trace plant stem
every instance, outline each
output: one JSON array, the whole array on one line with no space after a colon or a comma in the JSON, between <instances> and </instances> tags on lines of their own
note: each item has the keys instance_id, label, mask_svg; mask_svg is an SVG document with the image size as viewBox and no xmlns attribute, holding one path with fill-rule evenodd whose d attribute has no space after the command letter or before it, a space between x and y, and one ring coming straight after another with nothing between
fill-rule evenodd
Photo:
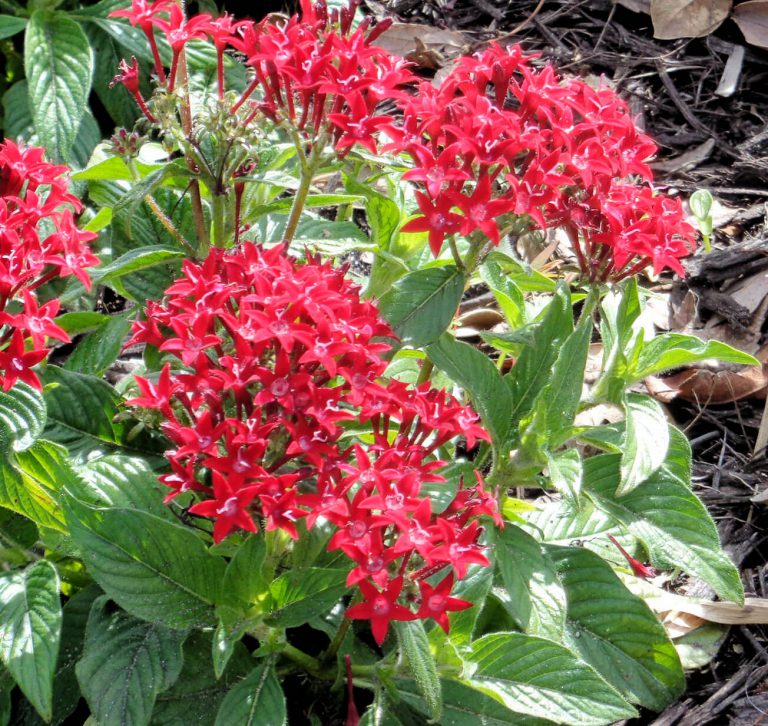
<instances>
[{"instance_id":1,"label":"plant stem","mask_svg":"<svg viewBox=\"0 0 768 726\"><path fill-rule=\"evenodd\" d=\"M148 194L144 196L143 200L163 227L168 231L175 241L194 255L194 247L187 241L151 195ZM130 172L134 182L139 182L141 178L136 166L134 159L127 159L126 163Z\"/></svg>"},{"instance_id":2,"label":"plant stem","mask_svg":"<svg viewBox=\"0 0 768 726\"><path fill-rule=\"evenodd\" d=\"M335 676L324 673L318 660L288 643L284 643L281 649L281 653L291 660L299 665L312 675L318 678L331 679Z\"/></svg>"},{"instance_id":3,"label":"plant stem","mask_svg":"<svg viewBox=\"0 0 768 726\"><path fill-rule=\"evenodd\" d=\"M201 194L198 179L194 176L190 183L190 191L193 217L198 244L197 251L197 256L201 258L207 255L210 244L206 226ZM189 101L189 80L185 48L182 48L178 60L178 84L181 90L181 95L179 107L180 119L183 132L187 138L191 138L193 125L191 109ZM194 173L196 166L193 161L187 157L187 165ZM185 9L185 3L182 2L182 8Z\"/></svg>"},{"instance_id":4,"label":"plant stem","mask_svg":"<svg viewBox=\"0 0 768 726\"><path fill-rule=\"evenodd\" d=\"M212 247L219 248L224 248L226 245L226 212L228 199L228 195L219 193L215 189L212 198L212 214L211 243Z\"/></svg>"},{"instance_id":5,"label":"plant stem","mask_svg":"<svg viewBox=\"0 0 768 726\"><path fill-rule=\"evenodd\" d=\"M466 272L466 265L459 252L456 244L455 237L452 235L448 237L450 249L455 262L457 266L461 271Z\"/></svg>"}]
</instances>

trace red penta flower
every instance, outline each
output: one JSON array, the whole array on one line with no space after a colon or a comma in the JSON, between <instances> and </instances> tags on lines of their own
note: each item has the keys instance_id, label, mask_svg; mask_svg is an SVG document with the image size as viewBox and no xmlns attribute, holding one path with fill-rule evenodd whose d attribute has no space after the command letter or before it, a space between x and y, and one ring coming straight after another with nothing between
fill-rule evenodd
<instances>
[{"instance_id":1,"label":"red penta flower","mask_svg":"<svg viewBox=\"0 0 768 726\"><path fill-rule=\"evenodd\" d=\"M434 619L447 634L449 628L448 612L461 611L473 606L470 602L449 596L454 583L453 574L448 574L435 588L423 579L419 584L421 597L421 604L416 617Z\"/></svg>"},{"instance_id":2,"label":"red penta flower","mask_svg":"<svg viewBox=\"0 0 768 726\"><path fill-rule=\"evenodd\" d=\"M360 588L368 601L349 611L353 617L370 618L378 642L384 638L389 620L436 616L442 622L444 612L410 609L421 571L451 569L461 578L469 563L489 563L477 541L481 533L478 516L499 517L492 495L484 491L481 478L471 490L463 487L440 516L434 513L424 485L444 482L440 473L446 463L436 455L450 440L464 435L469 445L487 437L475 414L444 391L384 379L387 345L380 341L393 335L372 303L364 300L342 272L312 257L303 265L288 257L280 246L268 251L246 242L232 251L213 250L203 263L188 261L160 304L147 305L146 320L136 322L131 343L151 343L166 359L156 379L136 378L140 395L128 402L159 411L165 421L159 426L170 442L167 454L172 471L160 479L170 490L167 501L183 494L194 498L189 513L212 521L215 543L237 530L282 530L294 539L319 524L335 530L326 546L349 558L347 586ZM353 431L365 429L368 435L357 437ZM437 594L447 596L447 584Z\"/></svg>"},{"instance_id":3,"label":"red penta flower","mask_svg":"<svg viewBox=\"0 0 768 726\"><path fill-rule=\"evenodd\" d=\"M354 605L347 610L346 617L353 619L365 619L370 620L372 633L377 644L382 645L386 635L391 621L410 621L416 619L417 615L407 608L397 603L403 587L403 577L398 577L389 582L383 591L364 581L359 586L365 598L365 602Z\"/></svg>"}]
</instances>

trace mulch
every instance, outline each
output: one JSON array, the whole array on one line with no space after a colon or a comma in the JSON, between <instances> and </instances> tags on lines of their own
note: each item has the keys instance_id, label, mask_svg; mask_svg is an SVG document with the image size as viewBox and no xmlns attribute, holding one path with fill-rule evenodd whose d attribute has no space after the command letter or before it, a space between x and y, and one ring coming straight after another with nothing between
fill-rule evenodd
<instances>
[{"instance_id":1,"label":"mulch","mask_svg":"<svg viewBox=\"0 0 768 726\"><path fill-rule=\"evenodd\" d=\"M749 328L757 345L766 343L768 324L765 306L744 312L728 295L733 283L768 267L768 51L747 45L730 20L707 38L672 40L654 40L650 16L604 0L560 0L507 2L503 0L363 0L371 14L461 33L467 50L496 39L505 44L514 42L556 64L562 71L584 77L603 76L621 92L641 126L659 143L660 151L654 165L657 186L686 197L699 188L708 189L719 203L734 210L729 222L715 233L713 257L697 256L690 264L688 281L667 285L673 300L681 300L688 289L695 290L702 322L719 315L737 333ZM768 520L763 514L768 503L751 500L768 489L768 466L765 457L754 457L754 447L766 400L748 398L715 406L675 401L669 405L670 413L692 442L694 459L693 486L716 520L725 548L740 568L747 596L768 597ZM768 644L763 626L732 627L715 657L705 668L689 672L687 692L660 715L647 713L626 725L680 726L768 724Z\"/></svg>"}]
</instances>

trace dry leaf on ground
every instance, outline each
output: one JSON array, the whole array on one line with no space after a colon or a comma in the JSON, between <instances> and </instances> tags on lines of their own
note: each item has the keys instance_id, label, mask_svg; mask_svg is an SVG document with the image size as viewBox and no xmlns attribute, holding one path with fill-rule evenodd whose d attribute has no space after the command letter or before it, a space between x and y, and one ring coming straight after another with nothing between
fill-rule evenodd
<instances>
[{"instance_id":1,"label":"dry leaf on ground","mask_svg":"<svg viewBox=\"0 0 768 726\"><path fill-rule=\"evenodd\" d=\"M395 23L376 39L376 45L382 47L393 54L401 56L412 62L419 67L433 70L437 70L445 65L447 61L461 54L467 42L465 35L459 32L441 29L425 24Z\"/></svg>"},{"instance_id":2,"label":"dry leaf on ground","mask_svg":"<svg viewBox=\"0 0 768 726\"><path fill-rule=\"evenodd\" d=\"M732 18L742 32L748 43L764 48L768 48L768 0L751 0L738 4L734 9Z\"/></svg>"},{"instance_id":3,"label":"dry leaf on ground","mask_svg":"<svg viewBox=\"0 0 768 726\"><path fill-rule=\"evenodd\" d=\"M654 37L660 39L672 39L707 36L712 32L729 16L733 0L651 0L651 14L654 30Z\"/></svg>"}]
</instances>

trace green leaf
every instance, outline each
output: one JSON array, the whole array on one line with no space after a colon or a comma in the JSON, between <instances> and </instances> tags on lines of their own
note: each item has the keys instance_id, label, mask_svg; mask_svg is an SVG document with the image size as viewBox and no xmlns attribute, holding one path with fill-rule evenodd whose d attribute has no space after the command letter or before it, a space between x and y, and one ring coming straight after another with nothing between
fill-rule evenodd
<instances>
[{"instance_id":1,"label":"green leaf","mask_svg":"<svg viewBox=\"0 0 768 726\"><path fill-rule=\"evenodd\" d=\"M182 670L182 645L185 633L135 618L111 606L108 596L103 596L94 601L87 625L83 656L75 668L81 689L94 717L101 726L143 726L149 723L157 694L171 687Z\"/></svg>"},{"instance_id":2,"label":"green leaf","mask_svg":"<svg viewBox=\"0 0 768 726\"><path fill-rule=\"evenodd\" d=\"M527 633L560 642L565 628L566 594L558 578L555 567L536 540L517 526L507 523L504 529L497 532L495 545L496 553L496 563L503 585L503 593L496 587L494 592L520 628Z\"/></svg>"},{"instance_id":3,"label":"green leaf","mask_svg":"<svg viewBox=\"0 0 768 726\"><path fill-rule=\"evenodd\" d=\"M469 656L476 666L469 685L481 688L498 699L509 709L540 718L550 718L556 722L576 726L598 726L637 715L635 710L590 667L580 660L569 650L548 640L519 633L498 633L485 636L474 642Z\"/></svg>"},{"instance_id":4,"label":"green leaf","mask_svg":"<svg viewBox=\"0 0 768 726\"><path fill-rule=\"evenodd\" d=\"M571 500L578 505L583 477L583 469L581 455L577 449L567 449L556 454L546 453L547 466L552 486L565 497Z\"/></svg>"},{"instance_id":5,"label":"green leaf","mask_svg":"<svg viewBox=\"0 0 768 726\"><path fill-rule=\"evenodd\" d=\"M472 565L468 568L467 575L454 586L451 595L457 598L463 599L473 603L473 606L462 611L451 613L449 617L450 625L449 638L456 647L469 645L482 610L487 596L491 589L493 581L493 566Z\"/></svg>"},{"instance_id":6,"label":"green leaf","mask_svg":"<svg viewBox=\"0 0 768 726\"><path fill-rule=\"evenodd\" d=\"M702 579L710 585L721 598L743 603L743 591L738 572L731 561L721 549L716 528L706 509L679 477L680 461L670 466L665 464L635 489L620 498L615 494L620 482L620 455L606 454L586 459L584 471L585 491L599 508L641 541L648 551L652 564L661 569L679 568L691 575ZM686 467L690 472L690 455Z\"/></svg>"},{"instance_id":7,"label":"green leaf","mask_svg":"<svg viewBox=\"0 0 768 726\"><path fill-rule=\"evenodd\" d=\"M79 478L72 484L67 486L67 492L84 503L99 507L115 507L134 508L173 522L177 521L163 500L168 490L157 480L157 474L145 459L118 454L112 454L90 461L78 468Z\"/></svg>"},{"instance_id":8,"label":"green leaf","mask_svg":"<svg viewBox=\"0 0 768 726\"><path fill-rule=\"evenodd\" d=\"M513 403L507 415L515 424L532 411L535 400L544 387L550 382L553 368L561 348L573 331L573 318L570 297L567 287L561 285L553 297L541 322L536 325L533 332L533 345L523 349L517 361L505 380L508 381L512 393ZM568 395L567 400L571 399L573 395ZM577 336L575 341L581 341ZM565 387L562 392L566 393Z\"/></svg>"},{"instance_id":9,"label":"green leaf","mask_svg":"<svg viewBox=\"0 0 768 726\"><path fill-rule=\"evenodd\" d=\"M11 37L22 31L27 26L27 19L6 15L0 15L0 39L3 39Z\"/></svg>"},{"instance_id":10,"label":"green leaf","mask_svg":"<svg viewBox=\"0 0 768 726\"><path fill-rule=\"evenodd\" d=\"M553 440L553 447L564 441L563 431L571 427L580 401L585 368L592 330L592 323L589 318L577 328L564 342L552 370L550 382L543 388L539 396L545 404L546 416L546 429Z\"/></svg>"},{"instance_id":11,"label":"green leaf","mask_svg":"<svg viewBox=\"0 0 768 726\"><path fill-rule=\"evenodd\" d=\"M75 673L75 667L82 654L86 624L93 601L101 594L101 590L94 583L70 597L64 607L59 652L54 678L53 699L53 724L60 724L74 711L80 699L80 692Z\"/></svg>"},{"instance_id":12,"label":"green leaf","mask_svg":"<svg viewBox=\"0 0 768 726\"><path fill-rule=\"evenodd\" d=\"M512 331L515 331L526 324L525 298L515 283L504 273L498 262L486 261L480 268L481 275L493 294Z\"/></svg>"},{"instance_id":13,"label":"green leaf","mask_svg":"<svg viewBox=\"0 0 768 726\"><path fill-rule=\"evenodd\" d=\"M102 377L118 357L131 327L131 320L119 315L110 318L106 321L95 331L87 335L77 346L64 365L65 369L85 374Z\"/></svg>"},{"instance_id":14,"label":"green leaf","mask_svg":"<svg viewBox=\"0 0 768 726\"><path fill-rule=\"evenodd\" d=\"M449 266L417 270L398 280L379 302L379 310L403 344L419 348L435 342L446 330L452 321L464 290L466 276L456 266Z\"/></svg>"},{"instance_id":15,"label":"green leaf","mask_svg":"<svg viewBox=\"0 0 768 726\"><path fill-rule=\"evenodd\" d=\"M689 197L689 206L693 215L701 221L709 217L713 201L712 195L708 190L702 189L698 189Z\"/></svg>"},{"instance_id":16,"label":"green leaf","mask_svg":"<svg viewBox=\"0 0 768 726\"><path fill-rule=\"evenodd\" d=\"M615 495L620 496L629 492L643 482L660 467L666 458L669 445L669 433L666 416L659 403L648 396L629 393L625 399L626 423L621 456L621 480Z\"/></svg>"},{"instance_id":17,"label":"green leaf","mask_svg":"<svg viewBox=\"0 0 768 726\"><path fill-rule=\"evenodd\" d=\"M108 315L94 312L69 312L61 315L55 318L54 322L71 336L88 332L92 332L98 328L110 318Z\"/></svg>"},{"instance_id":18,"label":"green leaf","mask_svg":"<svg viewBox=\"0 0 768 726\"><path fill-rule=\"evenodd\" d=\"M66 532L66 527L60 505L58 492L60 488L77 480L77 476L70 465L65 448L50 442L39 439L28 449L15 455L0 467L0 504L28 517L40 526Z\"/></svg>"},{"instance_id":19,"label":"green leaf","mask_svg":"<svg viewBox=\"0 0 768 726\"><path fill-rule=\"evenodd\" d=\"M40 560L26 570L0 574L0 657L22 691L45 721L50 721L52 714L53 679L58 653L62 619L62 611L59 595L59 580L57 572L51 563L45 560Z\"/></svg>"},{"instance_id":20,"label":"green leaf","mask_svg":"<svg viewBox=\"0 0 768 726\"><path fill-rule=\"evenodd\" d=\"M93 54L87 38L79 25L64 13L36 10L32 14L27 25L24 44L25 52L25 69L29 91L29 102L37 135L50 156L57 162L69 160L82 118L87 108L93 70Z\"/></svg>"},{"instance_id":21,"label":"green leaf","mask_svg":"<svg viewBox=\"0 0 768 726\"><path fill-rule=\"evenodd\" d=\"M237 549L227 566L222 589L224 599L221 604L230 605L234 601L246 606L257 602L268 590L269 584L264 575L264 566L266 555L266 545L263 535L257 535L251 534Z\"/></svg>"},{"instance_id":22,"label":"green leaf","mask_svg":"<svg viewBox=\"0 0 768 726\"><path fill-rule=\"evenodd\" d=\"M65 446L74 459L85 459L118 451L144 456L155 456L163 451L162 445L157 443L147 434L131 435L135 423L125 419L125 410L121 405L122 399L112 387L102 379L48 365L40 377L46 385L44 396L48 414L44 435L48 439ZM120 413L120 420L115 420Z\"/></svg>"},{"instance_id":23,"label":"green leaf","mask_svg":"<svg viewBox=\"0 0 768 726\"><path fill-rule=\"evenodd\" d=\"M347 592L346 581L348 570L319 568L308 568L301 571L289 571L277 578L270 586L273 610L270 616L270 623L281 628L297 627L330 609Z\"/></svg>"},{"instance_id":24,"label":"green leaf","mask_svg":"<svg viewBox=\"0 0 768 726\"><path fill-rule=\"evenodd\" d=\"M111 208L102 208L93 216L83 228L85 231L98 232L107 227L111 224L112 216L112 212Z\"/></svg>"},{"instance_id":25,"label":"green leaf","mask_svg":"<svg viewBox=\"0 0 768 726\"><path fill-rule=\"evenodd\" d=\"M234 724L241 726L284 726L287 722L285 698L270 661L265 661L255 669L226 695L216 717L215 726L230 726Z\"/></svg>"},{"instance_id":26,"label":"green leaf","mask_svg":"<svg viewBox=\"0 0 768 726\"><path fill-rule=\"evenodd\" d=\"M679 658L661 623L643 600L629 592L606 562L596 554L585 549L548 546L547 552L554 563L567 596L567 623L565 644L591 666L629 701L659 712L683 692L685 681Z\"/></svg>"},{"instance_id":27,"label":"green leaf","mask_svg":"<svg viewBox=\"0 0 768 726\"><path fill-rule=\"evenodd\" d=\"M211 635L194 630L184 643L183 651L184 661L182 672L172 687L158 695L152 715L152 726L211 726L214 722L219 706L231 687L251 671L253 662L248 652L241 643L235 643L232 656L221 679L217 680L214 675L211 657Z\"/></svg>"},{"instance_id":28,"label":"green leaf","mask_svg":"<svg viewBox=\"0 0 768 726\"><path fill-rule=\"evenodd\" d=\"M500 447L508 440L511 424L512 395L506 383L490 359L478 350L467 344L456 340L448 334L444 334L433 344L428 347L427 352L430 359L454 381L468 392L476 410L480 415L495 444Z\"/></svg>"},{"instance_id":29,"label":"green leaf","mask_svg":"<svg viewBox=\"0 0 768 726\"><path fill-rule=\"evenodd\" d=\"M415 681L420 693L428 706L430 719L434 721L439 721L442 711L442 692L436 664L430 649L423 621L398 621L394 623L400 650L405 656L409 670Z\"/></svg>"},{"instance_id":30,"label":"green leaf","mask_svg":"<svg viewBox=\"0 0 768 726\"><path fill-rule=\"evenodd\" d=\"M93 274L94 282L105 285L114 280L129 274L145 270L172 261L184 259L186 255L179 249L164 248L157 245L142 247L130 250L115 260L95 270Z\"/></svg>"},{"instance_id":31,"label":"green leaf","mask_svg":"<svg viewBox=\"0 0 768 726\"><path fill-rule=\"evenodd\" d=\"M614 520L598 508L586 497L582 497L577 510L574 503L565 499L543 505L536 511L524 513L524 517L527 523L525 528L542 541L561 544L570 544L573 540L585 537L590 537L609 530L615 524Z\"/></svg>"},{"instance_id":32,"label":"green leaf","mask_svg":"<svg viewBox=\"0 0 768 726\"><path fill-rule=\"evenodd\" d=\"M556 723L545 718L533 717L518 710L510 709L493 697L469 684L447 679L441 679L443 698L443 715L440 722L443 726L551 726ZM429 715L429 707L424 701L414 682L406 679L398 679L396 683L397 692L405 702L413 706L427 716Z\"/></svg>"},{"instance_id":33,"label":"green leaf","mask_svg":"<svg viewBox=\"0 0 768 726\"><path fill-rule=\"evenodd\" d=\"M41 434L45 426L46 420L46 408L41 393L23 382L17 382L11 389L5 392L0 391L0 454L23 450L30 447Z\"/></svg>"},{"instance_id":34,"label":"green leaf","mask_svg":"<svg viewBox=\"0 0 768 726\"><path fill-rule=\"evenodd\" d=\"M402 216L400 208L395 201L376 191L369 186L359 182L348 175L344 175L344 185L346 190L365 199L366 220L371 231L371 239L383 251L395 252L390 248L393 236L401 224Z\"/></svg>"},{"instance_id":35,"label":"green leaf","mask_svg":"<svg viewBox=\"0 0 768 726\"><path fill-rule=\"evenodd\" d=\"M666 333L657 336L643 345L637 363L629 372L630 382L639 381L651 375L667 370L687 365L691 363L707 359L716 359L725 362L749 365L759 365L758 361L752 356L717 340L703 341L695 337L676 333Z\"/></svg>"},{"instance_id":36,"label":"green leaf","mask_svg":"<svg viewBox=\"0 0 768 726\"><path fill-rule=\"evenodd\" d=\"M211 625L214 620L213 607L219 597L225 566L223 559L209 554L203 542L189 529L144 512L121 508L92 508L71 498L66 501L66 513L74 542L80 548L91 575L115 602L136 617L177 629Z\"/></svg>"}]
</instances>

